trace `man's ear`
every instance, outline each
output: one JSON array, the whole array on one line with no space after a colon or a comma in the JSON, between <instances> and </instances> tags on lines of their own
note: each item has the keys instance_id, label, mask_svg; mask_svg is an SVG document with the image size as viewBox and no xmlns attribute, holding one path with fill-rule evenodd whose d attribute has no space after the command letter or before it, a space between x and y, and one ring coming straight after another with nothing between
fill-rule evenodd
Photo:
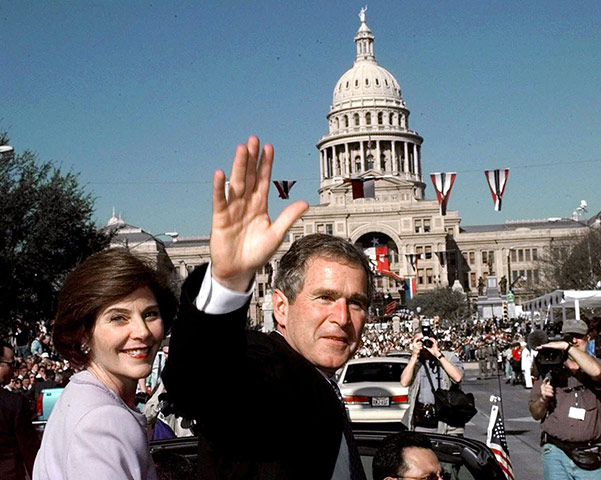
<instances>
[{"instance_id":1,"label":"man's ear","mask_svg":"<svg viewBox=\"0 0 601 480\"><path fill-rule=\"evenodd\" d=\"M277 323L279 327L285 327L287 322L289 306L289 302L285 294L281 290L275 289L272 296L273 312L274 316Z\"/></svg>"}]
</instances>

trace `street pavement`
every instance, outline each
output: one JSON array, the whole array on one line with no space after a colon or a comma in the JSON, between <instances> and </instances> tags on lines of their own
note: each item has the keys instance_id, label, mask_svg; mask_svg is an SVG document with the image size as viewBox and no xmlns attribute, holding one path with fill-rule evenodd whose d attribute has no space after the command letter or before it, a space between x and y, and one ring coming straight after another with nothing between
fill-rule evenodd
<instances>
[{"instance_id":1,"label":"street pavement","mask_svg":"<svg viewBox=\"0 0 601 480\"><path fill-rule=\"evenodd\" d=\"M508 446L516 480L543 480L540 440L540 423L531 418L528 408L528 400L530 391L521 386L514 386L506 384L503 377L478 380L478 368L477 363L466 363L465 368L465 376L462 386L463 390L474 394L478 411L476 415L466 426L466 437L477 439L485 443L491 410L490 395L501 396L502 400Z\"/></svg>"}]
</instances>

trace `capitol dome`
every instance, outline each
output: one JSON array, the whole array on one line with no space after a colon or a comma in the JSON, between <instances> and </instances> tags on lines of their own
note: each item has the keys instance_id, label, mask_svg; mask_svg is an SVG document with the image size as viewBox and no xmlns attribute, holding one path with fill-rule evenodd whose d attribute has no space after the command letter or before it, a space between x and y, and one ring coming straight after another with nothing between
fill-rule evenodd
<instances>
[{"instance_id":1,"label":"capitol dome","mask_svg":"<svg viewBox=\"0 0 601 480\"><path fill-rule=\"evenodd\" d=\"M373 62L365 61L361 61L355 62L354 66L342 75L334 88L332 107L335 108L347 100L358 98L367 98L371 99L379 97L402 102L400 86L394 76L374 60Z\"/></svg>"},{"instance_id":2,"label":"capitol dome","mask_svg":"<svg viewBox=\"0 0 601 480\"><path fill-rule=\"evenodd\" d=\"M336 83L333 94L332 111L347 107L355 102L368 100L386 104L395 104L399 106L404 106L399 84L395 77L387 70L379 65L375 58L373 51L374 36L367 25L364 15L361 19L361 24L355 37L356 51L354 66L344 73Z\"/></svg>"},{"instance_id":3,"label":"capitol dome","mask_svg":"<svg viewBox=\"0 0 601 480\"><path fill-rule=\"evenodd\" d=\"M327 115L329 130L317 143L320 154L320 203L325 204L344 204L348 201L357 202L349 182L365 177L379 179L375 194L383 199L422 200L425 187L422 174L421 153L422 136L409 128L409 112L402 97L398 81L388 70L379 65L374 56L374 37L365 20L365 7L359 13L360 25L354 38L356 53L353 66L340 77L334 87L332 104Z\"/></svg>"}]
</instances>

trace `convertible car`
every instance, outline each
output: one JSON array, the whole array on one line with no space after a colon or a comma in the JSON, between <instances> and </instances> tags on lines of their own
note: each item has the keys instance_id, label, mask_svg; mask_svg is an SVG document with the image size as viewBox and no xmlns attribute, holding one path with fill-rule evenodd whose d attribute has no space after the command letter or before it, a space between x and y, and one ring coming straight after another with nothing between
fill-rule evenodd
<instances>
[{"instance_id":1,"label":"convertible car","mask_svg":"<svg viewBox=\"0 0 601 480\"><path fill-rule=\"evenodd\" d=\"M434 450L446 474L444 479L455 480L506 480L505 475L496 461L494 455L486 445L476 440L436 434L426 434L432 442ZM185 437L151 442L151 451L160 476L161 469L168 469L169 473L164 477L169 478L193 478L188 476L193 475L196 469L197 443L197 437ZM390 431L364 430L355 430L355 436L368 480L372 480L372 461L381 440L391 433Z\"/></svg>"}]
</instances>

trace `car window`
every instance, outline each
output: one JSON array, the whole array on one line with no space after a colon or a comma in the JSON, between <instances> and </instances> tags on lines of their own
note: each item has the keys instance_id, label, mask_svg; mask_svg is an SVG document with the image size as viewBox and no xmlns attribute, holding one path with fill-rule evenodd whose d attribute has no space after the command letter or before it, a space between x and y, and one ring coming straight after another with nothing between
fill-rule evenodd
<instances>
[{"instance_id":1,"label":"car window","mask_svg":"<svg viewBox=\"0 0 601 480\"><path fill-rule=\"evenodd\" d=\"M398 382L404 369L406 364L398 362L380 362L376 363L361 363L348 365L342 384L364 382Z\"/></svg>"},{"instance_id":2,"label":"car window","mask_svg":"<svg viewBox=\"0 0 601 480\"><path fill-rule=\"evenodd\" d=\"M447 474L449 480L474 480L474 476L472 474L466 466L461 464L452 464L441 462L443 469Z\"/></svg>"}]
</instances>

